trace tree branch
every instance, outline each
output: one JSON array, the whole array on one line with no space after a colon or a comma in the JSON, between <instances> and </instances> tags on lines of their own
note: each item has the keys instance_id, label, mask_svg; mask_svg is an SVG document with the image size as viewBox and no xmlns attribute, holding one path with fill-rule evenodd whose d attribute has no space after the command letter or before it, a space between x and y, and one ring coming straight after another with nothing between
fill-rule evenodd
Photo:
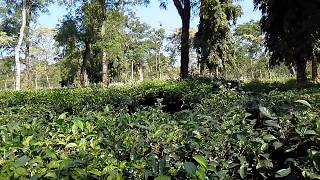
<instances>
[{"instance_id":1,"label":"tree branch","mask_svg":"<svg viewBox=\"0 0 320 180\"><path fill-rule=\"evenodd\" d=\"M183 10L184 10L180 0L173 0L175 6L181 18L183 17Z\"/></svg>"}]
</instances>

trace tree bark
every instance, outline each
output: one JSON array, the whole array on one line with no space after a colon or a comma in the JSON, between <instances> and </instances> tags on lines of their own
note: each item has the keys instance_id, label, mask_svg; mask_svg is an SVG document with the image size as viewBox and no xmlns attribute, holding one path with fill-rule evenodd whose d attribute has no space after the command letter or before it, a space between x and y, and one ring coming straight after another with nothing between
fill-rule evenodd
<instances>
[{"instance_id":1,"label":"tree bark","mask_svg":"<svg viewBox=\"0 0 320 180\"><path fill-rule=\"evenodd\" d=\"M134 63L135 62L131 61L131 81L135 80L134 79Z\"/></svg>"},{"instance_id":2,"label":"tree bark","mask_svg":"<svg viewBox=\"0 0 320 180\"><path fill-rule=\"evenodd\" d=\"M314 58L312 58L312 81L315 81L313 82L317 81L318 77L318 69L317 60L314 56Z\"/></svg>"},{"instance_id":3,"label":"tree bark","mask_svg":"<svg viewBox=\"0 0 320 180\"><path fill-rule=\"evenodd\" d=\"M85 49L83 55L83 60L80 71L80 82L81 86L85 86L86 84L86 72L87 64L89 60L90 56L90 45L89 41L86 41L85 44Z\"/></svg>"},{"instance_id":4,"label":"tree bark","mask_svg":"<svg viewBox=\"0 0 320 180\"><path fill-rule=\"evenodd\" d=\"M48 74L48 67L46 66L48 66L47 62L47 58L46 56L46 60L45 64L46 62L45 67L45 73L47 84L47 86L50 90L51 86L51 85Z\"/></svg>"},{"instance_id":5,"label":"tree bark","mask_svg":"<svg viewBox=\"0 0 320 180\"><path fill-rule=\"evenodd\" d=\"M107 52L106 54L105 50L103 50L102 61L102 74L103 72L102 81L103 85L108 86L109 84L109 72L108 74L109 69L108 68L109 62L107 58Z\"/></svg>"},{"instance_id":6,"label":"tree bark","mask_svg":"<svg viewBox=\"0 0 320 180\"><path fill-rule=\"evenodd\" d=\"M144 79L144 75L143 68L142 64L139 68L139 73L140 81L143 81Z\"/></svg>"},{"instance_id":7,"label":"tree bark","mask_svg":"<svg viewBox=\"0 0 320 180\"><path fill-rule=\"evenodd\" d=\"M297 62L297 66L296 68L297 70L296 75L298 84L305 84L307 82L306 69L306 62L302 60L299 62Z\"/></svg>"},{"instance_id":8,"label":"tree bark","mask_svg":"<svg viewBox=\"0 0 320 180\"><path fill-rule=\"evenodd\" d=\"M290 73L292 77L296 76L296 71L294 66L290 65L289 68Z\"/></svg>"},{"instance_id":9,"label":"tree bark","mask_svg":"<svg viewBox=\"0 0 320 180\"><path fill-rule=\"evenodd\" d=\"M16 71L15 88L16 90L20 90L21 88L21 75L20 58L20 51L23 40L26 24L26 2L25 0L23 1L22 12L22 24L20 28L19 39L18 37L18 42L15 48L15 63Z\"/></svg>"},{"instance_id":10,"label":"tree bark","mask_svg":"<svg viewBox=\"0 0 320 180\"><path fill-rule=\"evenodd\" d=\"M103 47L102 50L102 82L104 86L108 86L109 84L109 75L108 70L109 72L108 67L109 63L107 57L107 53ZM104 38L105 32L105 23L106 23L104 19L101 30L101 37Z\"/></svg>"},{"instance_id":11,"label":"tree bark","mask_svg":"<svg viewBox=\"0 0 320 180\"><path fill-rule=\"evenodd\" d=\"M32 67L30 57L30 36L31 32L30 31L30 26L32 11L31 13L32 4L30 0L26 0L26 21L25 40L26 46L25 55L25 59L27 75L27 83L29 87L32 87Z\"/></svg>"},{"instance_id":12,"label":"tree bark","mask_svg":"<svg viewBox=\"0 0 320 180\"><path fill-rule=\"evenodd\" d=\"M35 89L38 89L38 76L36 72L35 77Z\"/></svg>"},{"instance_id":13,"label":"tree bark","mask_svg":"<svg viewBox=\"0 0 320 180\"><path fill-rule=\"evenodd\" d=\"M254 72L253 61L252 57L250 60L251 72L251 79L255 79Z\"/></svg>"},{"instance_id":14,"label":"tree bark","mask_svg":"<svg viewBox=\"0 0 320 180\"><path fill-rule=\"evenodd\" d=\"M174 3L176 8L177 9L182 21L182 25L181 42L181 57L180 76L183 80L184 79L188 78L189 74L189 47L190 49L189 40L189 30L190 26L191 8L191 4L190 0L182 0L184 1L178 0L173 0Z\"/></svg>"}]
</instances>

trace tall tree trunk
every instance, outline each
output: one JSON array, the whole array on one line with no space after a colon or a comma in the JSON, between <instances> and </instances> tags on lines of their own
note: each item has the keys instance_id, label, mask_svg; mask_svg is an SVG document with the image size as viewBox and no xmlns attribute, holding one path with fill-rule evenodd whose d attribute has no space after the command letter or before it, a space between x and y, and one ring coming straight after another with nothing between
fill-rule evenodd
<instances>
[{"instance_id":1,"label":"tall tree trunk","mask_svg":"<svg viewBox=\"0 0 320 180\"><path fill-rule=\"evenodd\" d=\"M295 77L297 75L296 72L295 67L292 65L289 66L290 75L293 77Z\"/></svg>"},{"instance_id":2,"label":"tall tree trunk","mask_svg":"<svg viewBox=\"0 0 320 180\"><path fill-rule=\"evenodd\" d=\"M48 75L48 69L47 65L48 67L47 58L46 56L46 60L45 64L46 62L45 67L45 74L46 78L47 86L50 90L51 87L51 85Z\"/></svg>"},{"instance_id":3,"label":"tall tree trunk","mask_svg":"<svg viewBox=\"0 0 320 180\"><path fill-rule=\"evenodd\" d=\"M134 79L134 63L135 62L131 61L131 81L135 80Z\"/></svg>"},{"instance_id":4,"label":"tall tree trunk","mask_svg":"<svg viewBox=\"0 0 320 180\"><path fill-rule=\"evenodd\" d=\"M90 56L90 45L89 41L86 41L85 44L85 49L83 55L83 60L80 71L80 82L81 86L85 86L86 84L87 79L86 76L86 70L87 66Z\"/></svg>"},{"instance_id":5,"label":"tall tree trunk","mask_svg":"<svg viewBox=\"0 0 320 180\"><path fill-rule=\"evenodd\" d=\"M215 71L215 78L219 78L219 70L218 66L216 66L214 67Z\"/></svg>"},{"instance_id":6,"label":"tall tree trunk","mask_svg":"<svg viewBox=\"0 0 320 180\"><path fill-rule=\"evenodd\" d=\"M27 83L29 87L32 87L32 67L30 57L30 37L31 31L30 27L31 19L32 11L31 13L32 4L30 0L26 0L26 16L27 14L26 21L25 39L26 46L25 55L26 70L27 78Z\"/></svg>"},{"instance_id":7,"label":"tall tree trunk","mask_svg":"<svg viewBox=\"0 0 320 180\"><path fill-rule=\"evenodd\" d=\"M155 76L157 79L158 75L158 53L155 53L155 64L156 62L155 70L156 76Z\"/></svg>"},{"instance_id":8,"label":"tall tree trunk","mask_svg":"<svg viewBox=\"0 0 320 180\"><path fill-rule=\"evenodd\" d=\"M268 78L271 79L272 79L272 76L270 67L270 63L268 61L267 66Z\"/></svg>"},{"instance_id":9,"label":"tall tree trunk","mask_svg":"<svg viewBox=\"0 0 320 180\"><path fill-rule=\"evenodd\" d=\"M306 69L306 62L303 60L299 61L301 62L298 61L296 67L297 65L296 70L297 68L296 76L297 74L296 78L297 76L297 82L300 84L305 84L307 82Z\"/></svg>"},{"instance_id":10,"label":"tall tree trunk","mask_svg":"<svg viewBox=\"0 0 320 180\"><path fill-rule=\"evenodd\" d=\"M26 2L27 1L23 0L22 13L22 24L20 28L19 37L17 44L15 48L15 61L16 73L15 84L15 88L16 90L20 90L21 88L21 75L20 58L20 51L23 40L26 24Z\"/></svg>"},{"instance_id":11,"label":"tall tree trunk","mask_svg":"<svg viewBox=\"0 0 320 180\"><path fill-rule=\"evenodd\" d=\"M139 73L140 81L143 81L144 79L143 65L140 65L139 69Z\"/></svg>"},{"instance_id":12,"label":"tall tree trunk","mask_svg":"<svg viewBox=\"0 0 320 180\"><path fill-rule=\"evenodd\" d=\"M191 8L191 4L190 0L182 0L184 1L178 0L173 0L174 3L176 8L177 9L182 21L181 43L181 60L180 73L180 77L183 79L187 78L189 75L189 47L190 49L189 40L189 30L190 26Z\"/></svg>"},{"instance_id":13,"label":"tall tree trunk","mask_svg":"<svg viewBox=\"0 0 320 180\"><path fill-rule=\"evenodd\" d=\"M103 50L102 61L102 74L103 72L102 81L103 85L108 86L110 81L109 80L109 75L108 70L109 72L108 66L109 62L107 58L107 52L106 54L105 50Z\"/></svg>"},{"instance_id":14,"label":"tall tree trunk","mask_svg":"<svg viewBox=\"0 0 320 180\"><path fill-rule=\"evenodd\" d=\"M158 76L160 80L161 78L161 53L159 48L158 55L159 60L158 65L158 70L159 76Z\"/></svg>"},{"instance_id":15,"label":"tall tree trunk","mask_svg":"<svg viewBox=\"0 0 320 180\"><path fill-rule=\"evenodd\" d=\"M8 87L7 82L8 84L9 75L8 74L6 75L7 77L5 81L5 89L6 91Z\"/></svg>"},{"instance_id":16,"label":"tall tree trunk","mask_svg":"<svg viewBox=\"0 0 320 180\"><path fill-rule=\"evenodd\" d=\"M316 82L318 78L318 69L317 60L315 56L313 59L312 57L312 81Z\"/></svg>"},{"instance_id":17,"label":"tall tree trunk","mask_svg":"<svg viewBox=\"0 0 320 180\"><path fill-rule=\"evenodd\" d=\"M251 71L251 78L254 79L255 79L254 74L253 60L251 57L250 61Z\"/></svg>"},{"instance_id":18,"label":"tall tree trunk","mask_svg":"<svg viewBox=\"0 0 320 180\"><path fill-rule=\"evenodd\" d=\"M104 86L108 86L109 84L108 65L109 63L107 56L107 53L103 47L102 50L102 82ZM101 30L101 37L104 38L105 32L105 23L106 23L104 19Z\"/></svg>"},{"instance_id":19,"label":"tall tree trunk","mask_svg":"<svg viewBox=\"0 0 320 180\"><path fill-rule=\"evenodd\" d=\"M36 72L35 75L35 89L38 89L38 76Z\"/></svg>"}]
</instances>

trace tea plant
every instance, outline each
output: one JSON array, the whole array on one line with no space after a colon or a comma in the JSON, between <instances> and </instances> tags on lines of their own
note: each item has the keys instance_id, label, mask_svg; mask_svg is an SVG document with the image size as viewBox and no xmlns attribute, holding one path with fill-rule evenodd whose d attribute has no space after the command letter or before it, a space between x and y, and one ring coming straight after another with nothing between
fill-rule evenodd
<instances>
[{"instance_id":1,"label":"tea plant","mask_svg":"<svg viewBox=\"0 0 320 180\"><path fill-rule=\"evenodd\" d=\"M161 179L271 179L280 177L299 179L303 178L316 179L320 177L320 125L319 108L320 96L317 89L313 87L306 89L293 89L285 92L274 90L268 92L254 93L245 85L232 86L232 82L220 82L208 79L195 79L179 82L160 81L146 82L140 85L121 87L112 87L108 89L95 88L18 92L0 92L0 179Z\"/></svg>"}]
</instances>

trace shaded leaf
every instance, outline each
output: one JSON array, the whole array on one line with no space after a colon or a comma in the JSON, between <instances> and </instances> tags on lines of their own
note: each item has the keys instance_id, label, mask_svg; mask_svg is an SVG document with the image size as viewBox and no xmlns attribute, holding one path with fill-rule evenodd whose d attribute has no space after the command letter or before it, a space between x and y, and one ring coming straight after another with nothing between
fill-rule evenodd
<instances>
[{"instance_id":1,"label":"shaded leaf","mask_svg":"<svg viewBox=\"0 0 320 180\"><path fill-rule=\"evenodd\" d=\"M31 159L27 156L25 155L19 158L15 161L16 165L21 166L27 165L25 164Z\"/></svg>"},{"instance_id":2,"label":"shaded leaf","mask_svg":"<svg viewBox=\"0 0 320 180\"><path fill-rule=\"evenodd\" d=\"M268 142L273 141L271 140L275 140L278 139L274 136L270 134L268 134L264 136L263 135L263 139Z\"/></svg>"},{"instance_id":3,"label":"shaded leaf","mask_svg":"<svg viewBox=\"0 0 320 180\"><path fill-rule=\"evenodd\" d=\"M269 111L270 110L265 107L259 107L260 114L262 117L266 117L270 119L275 119L271 114L271 112Z\"/></svg>"},{"instance_id":4,"label":"shaded leaf","mask_svg":"<svg viewBox=\"0 0 320 180\"><path fill-rule=\"evenodd\" d=\"M58 179L57 178L57 176L55 172L50 172L46 174L45 177L50 178Z\"/></svg>"},{"instance_id":5,"label":"shaded leaf","mask_svg":"<svg viewBox=\"0 0 320 180\"><path fill-rule=\"evenodd\" d=\"M280 177L284 177L288 176L291 172L291 168L289 167L290 168L278 170L276 173L275 177L279 178Z\"/></svg>"},{"instance_id":6,"label":"shaded leaf","mask_svg":"<svg viewBox=\"0 0 320 180\"><path fill-rule=\"evenodd\" d=\"M197 168L195 164L191 162L187 162L184 164L184 168L186 172L190 175L194 175L196 172Z\"/></svg>"},{"instance_id":7,"label":"shaded leaf","mask_svg":"<svg viewBox=\"0 0 320 180\"><path fill-rule=\"evenodd\" d=\"M243 178L244 179L245 178L247 174L248 166L247 164L243 164L243 166L242 164L239 170L239 173L242 179Z\"/></svg>"}]
</instances>

